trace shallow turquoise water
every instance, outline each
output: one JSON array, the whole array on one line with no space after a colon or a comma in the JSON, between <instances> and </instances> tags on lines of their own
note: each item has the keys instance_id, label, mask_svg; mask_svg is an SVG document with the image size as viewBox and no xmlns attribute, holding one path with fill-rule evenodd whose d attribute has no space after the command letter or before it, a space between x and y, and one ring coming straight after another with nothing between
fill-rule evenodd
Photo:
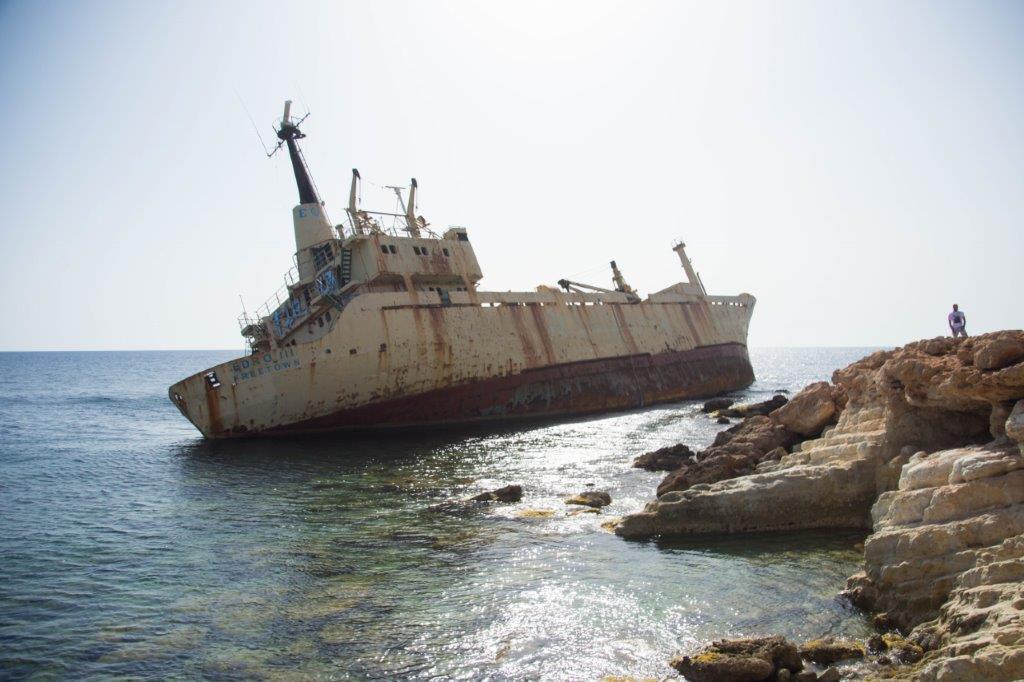
<instances>
[{"instance_id":1,"label":"shallow turquoise water","mask_svg":"<svg viewBox=\"0 0 1024 682\"><path fill-rule=\"evenodd\" d=\"M101 676L330 679L383 678L597 679L610 674L665 677L670 656L716 637L775 632L798 638L837 633L867 633L864 618L834 599L847 575L858 569L857 535L843 532L627 543L601 529L603 520L643 507L661 476L629 467L634 455L681 440L695 447L707 445L718 429L689 402L592 419L485 430L231 443L204 443L166 399L166 386L182 376L232 356L224 352L0 354L0 678L76 678ZM794 390L865 354L871 349L754 349L752 355L759 380L744 396L761 400L780 388ZM435 504L509 483L524 485L524 502L455 512L429 509ZM614 503L601 514L571 514L561 499L588 486L611 492Z\"/></svg>"}]
</instances>

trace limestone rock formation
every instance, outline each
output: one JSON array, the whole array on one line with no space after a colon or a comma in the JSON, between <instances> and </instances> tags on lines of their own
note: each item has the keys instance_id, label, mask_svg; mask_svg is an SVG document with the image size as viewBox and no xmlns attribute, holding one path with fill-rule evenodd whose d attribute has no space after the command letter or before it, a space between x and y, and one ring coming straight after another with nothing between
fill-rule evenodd
<instances>
[{"instance_id":1,"label":"limestone rock formation","mask_svg":"<svg viewBox=\"0 0 1024 682\"><path fill-rule=\"evenodd\" d=\"M941 338L913 343L895 350L877 352L833 374L831 390L835 407L840 410L835 426L826 427L819 437L792 445L792 452L775 462L760 455L752 472L730 460L719 463L717 471L734 470L740 477L692 487L702 470L672 472L659 488L660 497L642 512L625 516L615 530L624 537L833 527L844 526L871 529L871 506L881 493L895 488L902 468L912 454L982 443L1005 436L1006 418L1015 401L1024 398L1024 361L990 371L977 367L976 354L998 341L1000 347L1024 341L1024 332L1013 331L960 339ZM805 400L802 393L791 402L804 402L813 414L807 417L808 424L826 412L821 399ZM778 408L768 419L786 432ZM747 420L724 433L757 427ZM812 394L824 395L822 387L811 387ZM785 417L792 424L797 424L797 414ZM699 453L696 462L706 459L705 453ZM739 438L730 455L739 450Z\"/></svg>"},{"instance_id":2,"label":"limestone rock formation","mask_svg":"<svg viewBox=\"0 0 1024 682\"><path fill-rule=\"evenodd\" d=\"M896 665L890 676L919 680L1011 680L1024 678L1024 331L1008 331L964 339L938 338L871 355L833 374L832 385L812 389L821 396L789 416L772 413L771 422L789 430L823 418L825 388L840 398L837 423L778 459L763 458L753 474L665 493L640 513L627 516L615 527L618 534L626 537L851 526L873 530L865 543L865 571L849 580L846 595L857 605L877 612L876 624L910 631L906 640L889 633L880 639L886 650L880 657Z\"/></svg>"},{"instance_id":3,"label":"limestone rock formation","mask_svg":"<svg viewBox=\"0 0 1024 682\"><path fill-rule=\"evenodd\" d=\"M1024 674L1024 529L1024 457L1017 445L1002 440L985 446L970 446L914 455L903 468L897 490L883 493L873 507L874 532L865 543L865 572L851 579L848 592L861 607L883 612L887 621L907 630L915 628L909 638L932 649L912 671L916 679L1017 679Z\"/></svg>"}]
</instances>

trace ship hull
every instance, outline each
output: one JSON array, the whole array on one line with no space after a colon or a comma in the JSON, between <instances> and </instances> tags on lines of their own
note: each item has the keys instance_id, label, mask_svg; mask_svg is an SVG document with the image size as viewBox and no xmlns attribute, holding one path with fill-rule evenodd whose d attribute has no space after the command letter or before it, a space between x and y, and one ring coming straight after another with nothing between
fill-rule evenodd
<instances>
[{"instance_id":1,"label":"ship hull","mask_svg":"<svg viewBox=\"0 0 1024 682\"><path fill-rule=\"evenodd\" d=\"M450 303L433 303L425 293L410 303L408 295L373 293L357 298L327 324L303 329L310 341L253 354L209 368L169 387L170 399L207 438L229 438L555 417L634 408L669 401L704 397L742 388L754 381L745 343L754 297L714 297L634 303L586 296L545 292L530 293L452 292Z\"/></svg>"},{"instance_id":2,"label":"ship hull","mask_svg":"<svg viewBox=\"0 0 1024 682\"><path fill-rule=\"evenodd\" d=\"M707 397L747 387L755 380L746 347L739 344L724 344L689 350L582 361L529 370L519 374L474 382L349 409L263 431L260 435L282 435L376 428L446 425L579 415L638 408L665 402Z\"/></svg>"}]
</instances>

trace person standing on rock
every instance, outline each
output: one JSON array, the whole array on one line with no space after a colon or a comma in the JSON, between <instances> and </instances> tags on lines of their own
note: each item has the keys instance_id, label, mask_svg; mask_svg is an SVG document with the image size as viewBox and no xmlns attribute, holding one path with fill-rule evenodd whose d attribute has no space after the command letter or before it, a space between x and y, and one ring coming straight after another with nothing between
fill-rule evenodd
<instances>
[{"instance_id":1,"label":"person standing on rock","mask_svg":"<svg viewBox=\"0 0 1024 682\"><path fill-rule=\"evenodd\" d=\"M953 338L961 336L966 338L968 335L965 329L966 323L966 317L964 313L959 310L958 304L953 304L952 311L948 316L948 322Z\"/></svg>"}]
</instances>

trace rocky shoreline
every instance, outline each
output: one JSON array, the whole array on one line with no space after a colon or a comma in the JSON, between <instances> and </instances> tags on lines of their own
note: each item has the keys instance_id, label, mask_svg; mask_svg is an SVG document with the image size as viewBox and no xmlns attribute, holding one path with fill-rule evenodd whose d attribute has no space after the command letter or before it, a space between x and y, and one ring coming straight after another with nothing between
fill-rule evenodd
<instances>
[{"instance_id":1,"label":"rocky shoreline","mask_svg":"<svg viewBox=\"0 0 1024 682\"><path fill-rule=\"evenodd\" d=\"M812 384L788 401L780 395L757 407L737 408L719 401L707 410L713 417L740 417L743 421L719 434L712 446L696 454L681 444L639 457L635 465L668 472L646 509L618 520L614 532L625 538L831 528L861 528L871 533L865 542L864 571L850 578L843 596L874 615L876 627L888 634L861 647L875 654L841 673L846 678L900 678L930 680L1014 680L1024 675L1024 331L1004 331L966 339L936 338L873 354L833 374L832 381ZM736 662L730 651L743 651L729 642L719 642L673 666L690 679L814 679L792 661L780 667L772 655ZM780 651L778 641L756 650Z\"/></svg>"}]
</instances>

